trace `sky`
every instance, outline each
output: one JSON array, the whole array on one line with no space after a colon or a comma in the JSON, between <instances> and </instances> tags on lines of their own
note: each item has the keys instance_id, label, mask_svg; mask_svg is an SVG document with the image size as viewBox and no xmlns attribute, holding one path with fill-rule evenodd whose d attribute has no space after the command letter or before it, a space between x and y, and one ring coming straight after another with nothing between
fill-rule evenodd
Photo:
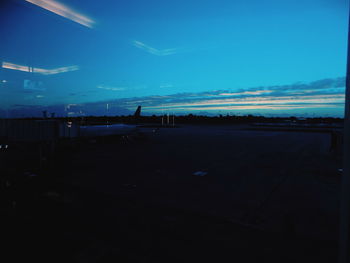
<instances>
[{"instance_id":1,"label":"sky","mask_svg":"<svg viewBox=\"0 0 350 263\"><path fill-rule=\"evenodd\" d=\"M43 110L54 111L63 116L130 114L140 104L145 114L201 114L205 115L228 114L249 114L273 116L329 116L342 117L344 110L346 61L349 0L343 0L180 0L175 1L165 0L69 0L3 0L0 5L0 64L0 117L36 116Z\"/></svg>"}]
</instances>

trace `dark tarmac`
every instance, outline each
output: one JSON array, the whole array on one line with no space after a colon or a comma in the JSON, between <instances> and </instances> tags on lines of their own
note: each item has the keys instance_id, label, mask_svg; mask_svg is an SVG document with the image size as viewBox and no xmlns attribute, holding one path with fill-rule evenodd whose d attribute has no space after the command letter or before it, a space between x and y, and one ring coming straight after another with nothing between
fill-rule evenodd
<instances>
[{"instance_id":1,"label":"dark tarmac","mask_svg":"<svg viewBox=\"0 0 350 263\"><path fill-rule=\"evenodd\" d=\"M142 135L123 139L112 138L76 144L65 151L64 157L56 160L51 176L55 178L50 194L41 195L36 205L23 205L27 209L13 214L9 221L18 223L29 239L44 222L49 224L37 250L30 249L33 256L44 261L95 262L198 262L206 260L221 262L336 262L337 256L339 185L341 174L338 170L341 166L338 156L330 153L330 134L323 133L248 130L242 125L209 126L199 125L174 128L141 128ZM57 240L61 245L51 245L43 240ZM49 254L40 253L39 246Z\"/></svg>"}]
</instances>

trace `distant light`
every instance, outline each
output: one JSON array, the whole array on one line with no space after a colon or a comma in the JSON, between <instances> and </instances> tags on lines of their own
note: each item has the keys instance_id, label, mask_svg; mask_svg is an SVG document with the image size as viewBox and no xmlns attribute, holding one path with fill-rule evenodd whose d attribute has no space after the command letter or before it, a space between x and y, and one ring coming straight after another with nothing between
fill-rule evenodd
<instances>
[{"instance_id":1,"label":"distant light","mask_svg":"<svg viewBox=\"0 0 350 263\"><path fill-rule=\"evenodd\" d=\"M73 10L67 6L63 5L63 4L56 1L50 0L26 0L26 1L52 12L58 15L66 18L89 28L93 28L95 21L88 17L78 13Z\"/></svg>"},{"instance_id":2,"label":"distant light","mask_svg":"<svg viewBox=\"0 0 350 263\"><path fill-rule=\"evenodd\" d=\"M36 98L43 98L45 96L43 95L37 95Z\"/></svg>"},{"instance_id":3,"label":"distant light","mask_svg":"<svg viewBox=\"0 0 350 263\"><path fill-rule=\"evenodd\" d=\"M5 83L7 82L7 80L3 80L0 82Z\"/></svg>"}]
</instances>

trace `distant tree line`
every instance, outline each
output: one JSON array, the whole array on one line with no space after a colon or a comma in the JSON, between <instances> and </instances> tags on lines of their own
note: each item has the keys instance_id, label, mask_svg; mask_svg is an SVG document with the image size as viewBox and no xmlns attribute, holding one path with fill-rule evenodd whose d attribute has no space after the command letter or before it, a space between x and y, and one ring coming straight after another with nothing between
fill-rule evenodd
<instances>
[{"instance_id":1,"label":"distant tree line","mask_svg":"<svg viewBox=\"0 0 350 263\"><path fill-rule=\"evenodd\" d=\"M168 125L168 119L171 126L174 120L174 124L223 124L256 123L277 123L286 122L309 123L342 123L344 118L326 117L311 117L299 118L294 116L286 117L272 117L262 116L246 115L242 116L232 115L226 115L210 116L189 114L187 115L175 115L173 120L173 115L163 115L141 116L135 119L134 115L108 116L93 116L71 117L66 117L54 118L57 119L78 122L84 125L99 124L126 123L135 124L140 123L161 124ZM43 119L41 118L30 118L33 119Z\"/></svg>"}]
</instances>

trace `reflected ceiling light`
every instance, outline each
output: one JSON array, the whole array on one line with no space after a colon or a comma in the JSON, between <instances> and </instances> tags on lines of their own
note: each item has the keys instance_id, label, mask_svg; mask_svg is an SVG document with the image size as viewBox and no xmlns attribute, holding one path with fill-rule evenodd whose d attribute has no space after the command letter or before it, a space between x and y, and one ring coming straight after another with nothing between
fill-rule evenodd
<instances>
[{"instance_id":1,"label":"reflected ceiling light","mask_svg":"<svg viewBox=\"0 0 350 263\"><path fill-rule=\"evenodd\" d=\"M62 73L79 70L79 66L76 65L63 67L58 68L50 69L37 68L28 66L20 65L12 63L7 62L3 62L2 65L3 68L28 72L38 73L44 75L51 75L55 74Z\"/></svg>"},{"instance_id":2,"label":"reflected ceiling light","mask_svg":"<svg viewBox=\"0 0 350 263\"><path fill-rule=\"evenodd\" d=\"M73 71L79 70L79 67L75 65L71 66L69 66L57 68L51 69L33 68L33 72L35 73L39 73L45 75L51 75L55 74L68 72Z\"/></svg>"},{"instance_id":3,"label":"reflected ceiling light","mask_svg":"<svg viewBox=\"0 0 350 263\"><path fill-rule=\"evenodd\" d=\"M87 27L92 28L95 23L92 19L76 12L70 8L56 1L50 0L24 0L26 1L52 12L63 17Z\"/></svg>"},{"instance_id":4,"label":"reflected ceiling light","mask_svg":"<svg viewBox=\"0 0 350 263\"><path fill-rule=\"evenodd\" d=\"M135 40L131 42L133 43L133 45L138 48L143 50L151 54L159 56L165 56L172 55L178 53L179 49L175 48L167 49L160 50L147 45L144 43L140 41Z\"/></svg>"},{"instance_id":5,"label":"reflected ceiling light","mask_svg":"<svg viewBox=\"0 0 350 263\"><path fill-rule=\"evenodd\" d=\"M7 62L3 62L2 65L2 67L8 69L17 70L21 71L30 72L30 67L26 66L19 65Z\"/></svg>"}]
</instances>

